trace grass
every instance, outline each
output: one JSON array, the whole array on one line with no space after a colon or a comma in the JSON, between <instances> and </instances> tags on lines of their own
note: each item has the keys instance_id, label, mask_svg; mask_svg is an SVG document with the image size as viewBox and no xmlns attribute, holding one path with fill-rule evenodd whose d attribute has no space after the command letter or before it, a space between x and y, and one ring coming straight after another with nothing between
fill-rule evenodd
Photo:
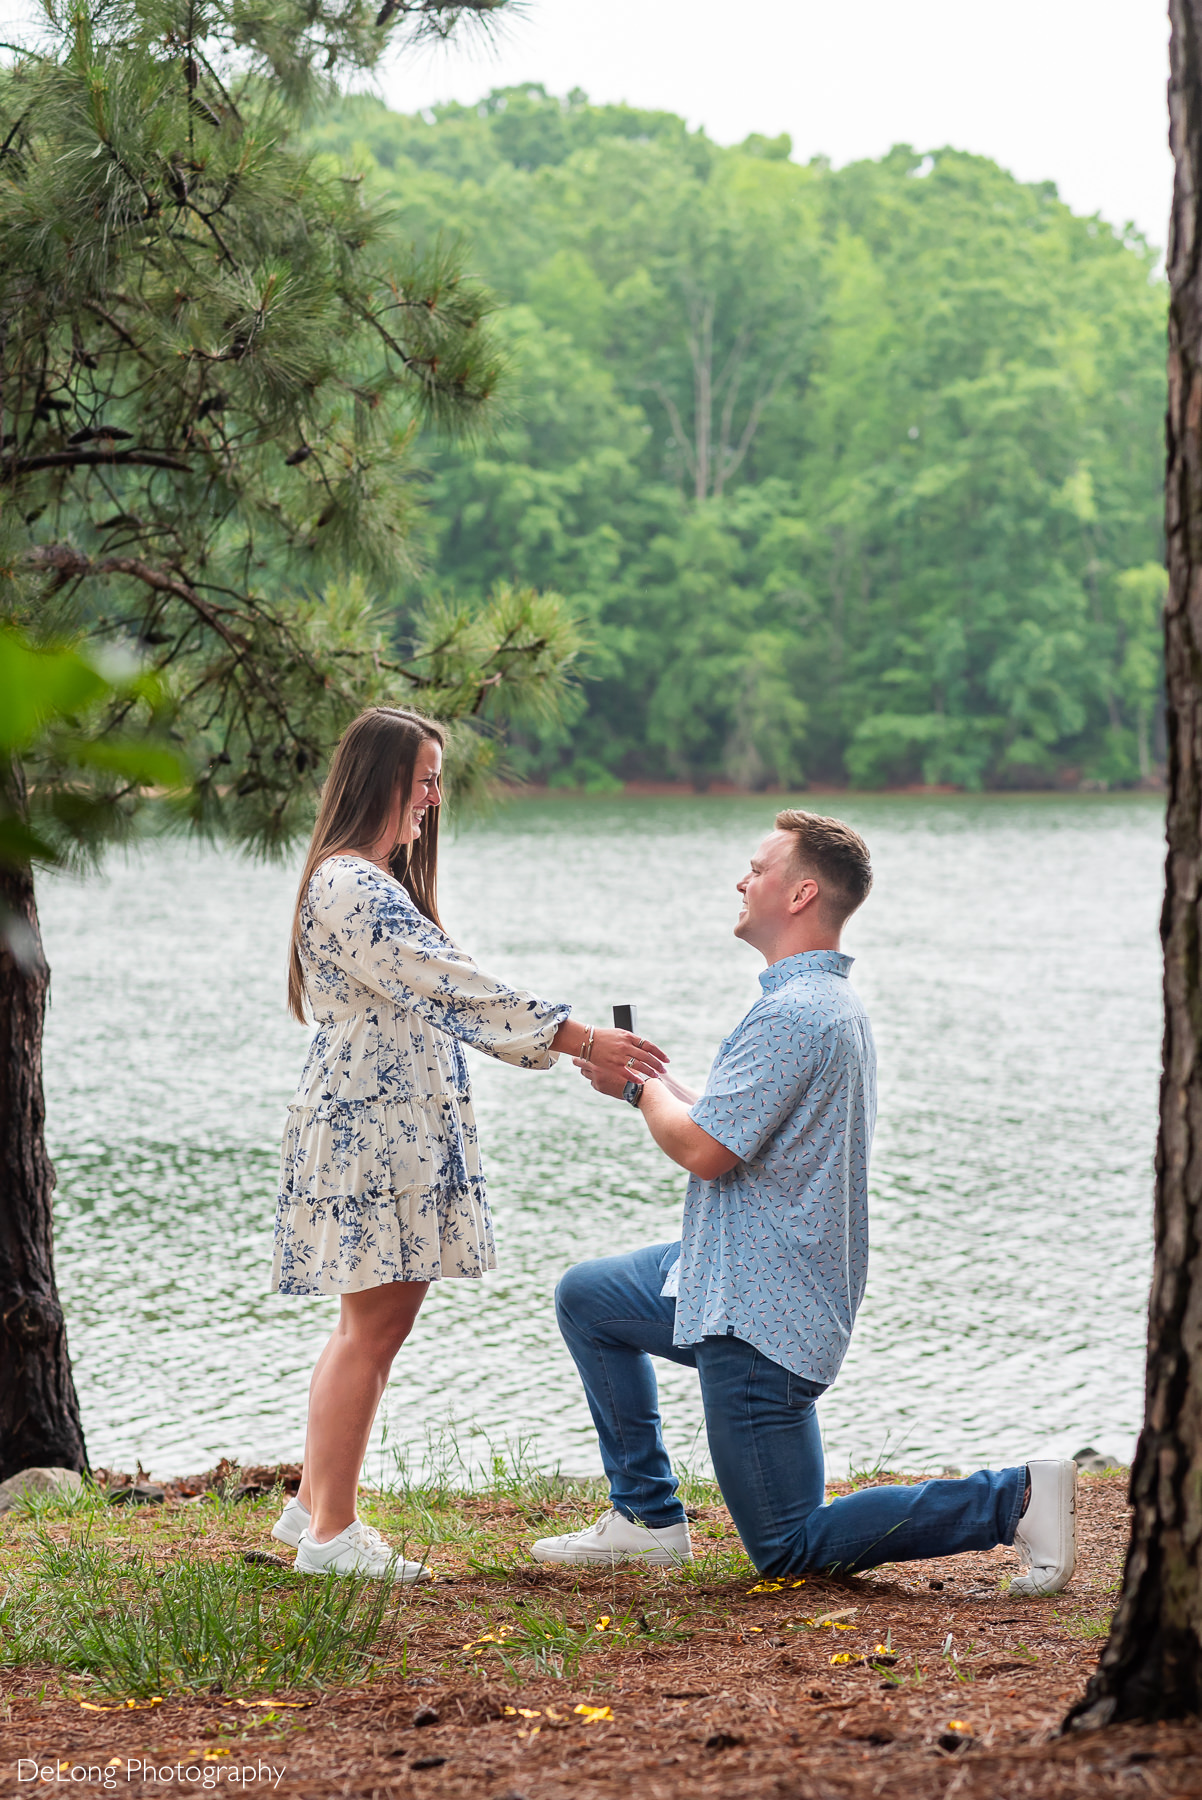
<instances>
[{"instance_id":1,"label":"grass","mask_svg":"<svg viewBox=\"0 0 1202 1800\"><path fill-rule=\"evenodd\" d=\"M543 1674L566 1680L618 1652L683 1642L692 1635L688 1614L708 1588L753 1584L756 1575L728 1523L703 1518L694 1522L696 1562L648 1573L649 1591L634 1605L611 1585L599 1599L597 1579L533 1590L542 1575L525 1548L536 1531L574 1529L606 1505L604 1485L533 1468L527 1446L487 1447L487 1457L470 1465L453 1430L433 1440L419 1477L398 1456L388 1486L361 1494L360 1516L380 1529L399 1552L445 1575L449 1557L474 1590L467 1598L434 1582L417 1588L300 1578L284 1563L247 1563L246 1553L275 1555L267 1533L284 1495L235 1500L236 1474L219 1493L180 1505L114 1508L98 1488L27 1496L0 1523L0 1667L53 1667L68 1689L93 1696L144 1699L185 1692L268 1695L287 1689L343 1685L409 1666L412 1638L436 1622L457 1641L439 1646L443 1667L517 1680ZM688 1473L681 1492L692 1511L717 1506L715 1484Z\"/></svg>"},{"instance_id":2,"label":"grass","mask_svg":"<svg viewBox=\"0 0 1202 1800\"><path fill-rule=\"evenodd\" d=\"M183 1554L163 1564L146 1549L126 1554L72 1519L67 1538L55 1538L40 1524L23 1567L12 1575L0 1607L0 1664L53 1664L70 1676L85 1676L100 1694L141 1697L198 1689L266 1693L293 1686L321 1686L361 1679L397 1631L396 1601L384 1583L319 1582L237 1560Z\"/></svg>"},{"instance_id":3,"label":"grass","mask_svg":"<svg viewBox=\"0 0 1202 1800\"><path fill-rule=\"evenodd\" d=\"M1058 1622L1063 1630L1069 1635L1082 1640L1105 1639L1110 1635L1112 1614L1108 1611L1100 1615L1077 1615L1066 1618L1058 1618Z\"/></svg>"},{"instance_id":4,"label":"grass","mask_svg":"<svg viewBox=\"0 0 1202 1800\"><path fill-rule=\"evenodd\" d=\"M428 1562L436 1580L414 1588L298 1577L268 1535L283 1493L235 1500L236 1478L219 1495L163 1506L111 1506L98 1488L29 1496L0 1520L0 1668L64 1689L89 1705L181 1694L263 1697L288 1691L341 1687L399 1675L519 1686L539 1678L604 1686L621 1671L664 1659L682 1665L673 1685L693 1686L696 1668L734 1645L808 1657L834 1673L873 1663L882 1646L899 1662L872 1670L879 1687L909 1688L921 1682L912 1642L873 1632L858 1606L859 1587L817 1576L776 1581L756 1576L711 1480L690 1471L681 1484L690 1511L695 1560L676 1568L566 1570L534 1564L527 1549L533 1536L575 1530L607 1505L604 1485L533 1468L526 1447L486 1449L471 1465L454 1433L446 1433L419 1475L398 1461L387 1486L360 1492L360 1516L380 1529L401 1555ZM925 1648L923 1668L955 1687L974 1678L972 1647L941 1655L936 1643ZM1063 1640L1102 1637L1106 1622L1082 1610L1083 1594L1070 1616L1056 1620ZM923 1600L941 1619L946 1601Z\"/></svg>"}]
</instances>

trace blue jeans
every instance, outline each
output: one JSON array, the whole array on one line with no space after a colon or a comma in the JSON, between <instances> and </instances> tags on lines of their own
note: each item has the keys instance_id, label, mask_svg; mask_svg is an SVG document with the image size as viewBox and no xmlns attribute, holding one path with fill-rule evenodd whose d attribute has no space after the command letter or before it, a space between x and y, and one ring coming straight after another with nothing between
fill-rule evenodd
<instances>
[{"instance_id":1,"label":"blue jeans","mask_svg":"<svg viewBox=\"0 0 1202 1800\"><path fill-rule=\"evenodd\" d=\"M659 1293L680 1246L664 1244L576 1265L565 1273L555 1293L559 1326L579 1371L598 1436L614 1509L653 1529L680 1522L685 1516L662 1436L652 1355L698 1369L710 1452L719 1486L747 1552L761 1574L781 1576L809 1571L864 1570L886 1562L924 1559L1013 1543L1024 1495L1025 1467L912 1485L867 1488L825 1504L823 1452L814 1404L825 1388L790 1372L734 1336L713 1336L686 1348L672 1344L676 1301Z\"/></svg>"}]
</instances>

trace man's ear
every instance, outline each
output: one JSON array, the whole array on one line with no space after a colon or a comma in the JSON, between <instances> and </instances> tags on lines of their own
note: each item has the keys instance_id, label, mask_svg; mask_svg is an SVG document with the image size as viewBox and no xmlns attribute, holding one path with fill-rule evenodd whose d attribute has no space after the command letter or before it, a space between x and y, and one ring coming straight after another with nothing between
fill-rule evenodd
<instances>
[{"instance_id":1,"label":"man's ear","mask_svg":"<svg viewBox=\"0 0 1202 1800\"><path fill-rule=\"evenodd\" d=\"M800 913L811 904L817 902L819 895L818 884L811 878L804 878L794 889L790 897L789 908L792 913Z\"/></svg>"}]
</instances>

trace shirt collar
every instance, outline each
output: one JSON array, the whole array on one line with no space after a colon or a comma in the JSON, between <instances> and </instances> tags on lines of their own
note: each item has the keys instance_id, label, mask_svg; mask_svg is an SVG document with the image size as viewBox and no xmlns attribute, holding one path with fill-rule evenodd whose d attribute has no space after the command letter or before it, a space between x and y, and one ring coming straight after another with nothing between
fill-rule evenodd
<instances>
[{"instance_id":1,"label":"shirt collar","mask_svg":"<svg viewBox=\"0 0 1202 1800\"><path fill-rule=\"evenodd\" d=\"M853 956L830 950L795 953L770 965L758 975L761 986L765 993L775 991L793 979L806 974L821 972L846 978L854 961Z\"/></svg>"}]
</instances>

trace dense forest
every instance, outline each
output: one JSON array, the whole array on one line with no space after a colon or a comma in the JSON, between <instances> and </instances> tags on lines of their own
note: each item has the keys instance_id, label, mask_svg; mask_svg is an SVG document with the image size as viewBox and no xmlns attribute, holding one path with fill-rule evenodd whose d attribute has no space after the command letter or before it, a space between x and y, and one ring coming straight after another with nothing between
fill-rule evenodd
<instances>
[{"instance_id":1,"label":"dense forest","mask_svg":"<svg viewBox=\"0 0 1202 1800\"><path fill-rule=\"evenodd\" d=\"M533 86L401 117L369 97L346 100L314 129L313 144L390 198L396 231L422 248L456 239L497 297L510 368L501 428L468 448L423 444L423 564L397 614L439 593L473 599L508 579L565 594L586 627L591 646L572 725L519 739L514 756L527 776L599 789L638 775L795 786L807 780L980 786L1123 785L1153 778L1160 755L1161 490L1165 291L1148 244L1066 208L1051 184L1023 185L988 160L947 149L922 157L905 147L842 169L792 162L786 136L723 149L673 115L556 98Z\"/></svg>"}]
</instances>

